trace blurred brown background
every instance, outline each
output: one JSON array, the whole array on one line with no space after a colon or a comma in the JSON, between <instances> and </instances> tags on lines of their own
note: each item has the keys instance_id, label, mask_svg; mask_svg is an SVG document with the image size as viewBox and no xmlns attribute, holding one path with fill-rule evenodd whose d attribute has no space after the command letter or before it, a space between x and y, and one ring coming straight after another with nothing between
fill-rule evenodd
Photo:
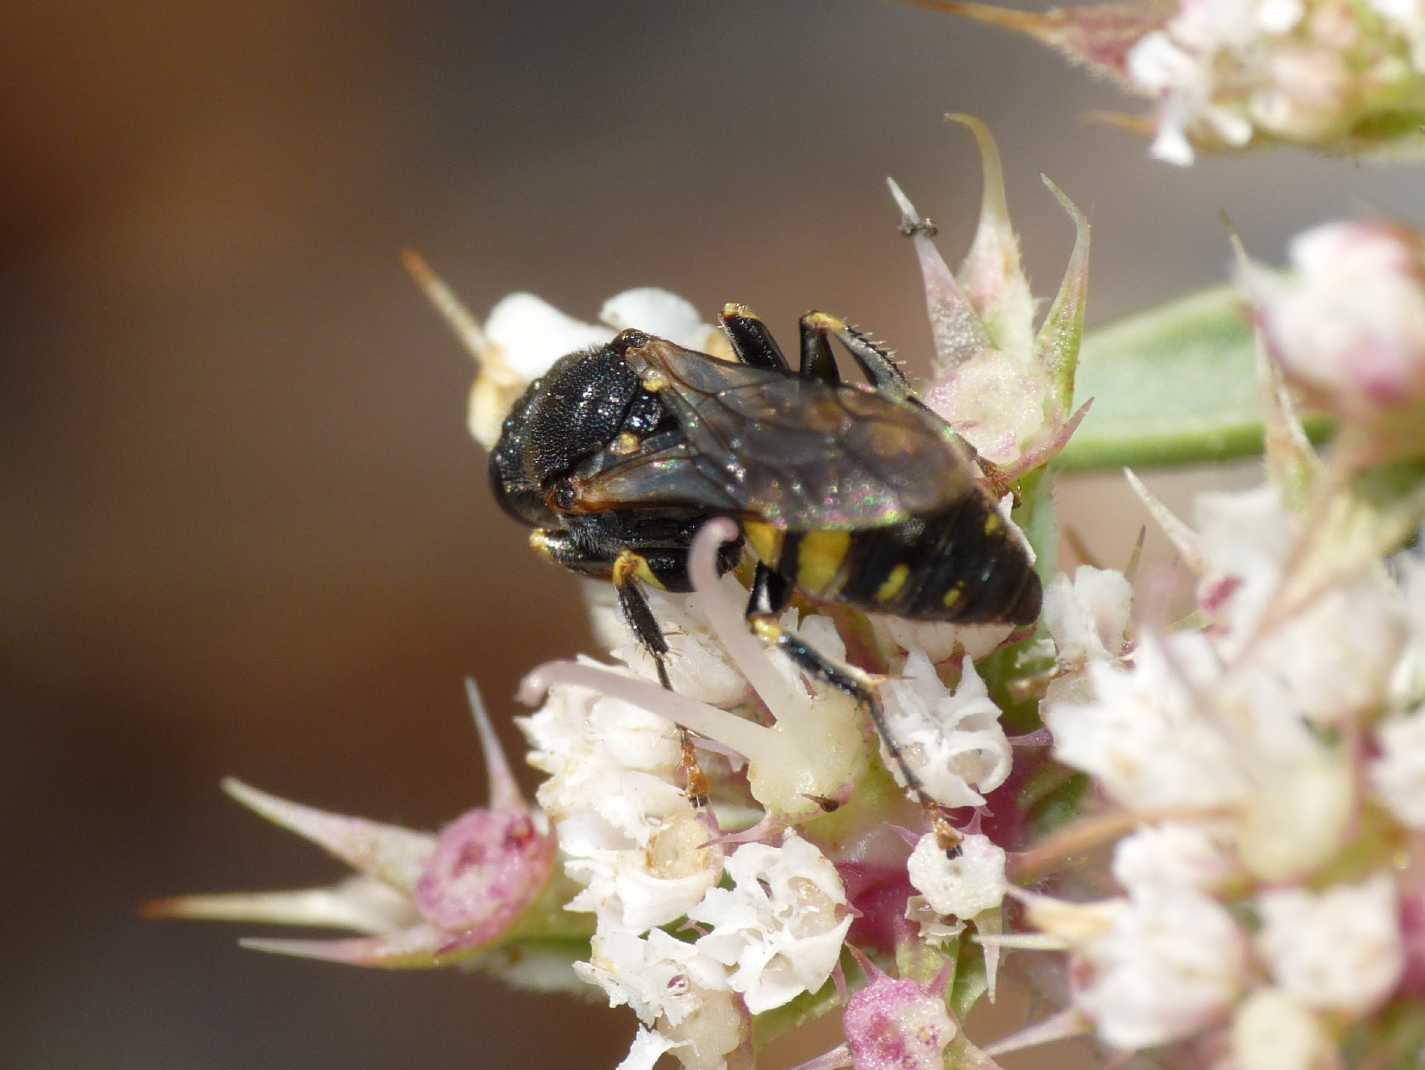
<instances>
[{"instance_id":1,"label":"blurred brown background","mask_svg":"<svg viewBox=\"0 0 1425 1070\"><path fill-rule=\"evenodd\" d=\"M157 893L314 883L337 872L318 852L244 814L216 791L223 773L316 804L431 827L483 797L460 682L470 672L503 717L521 669L585 641L572 580L526 553L524 534L492 509L481 455L462 429L468 363L398 267L398 249L416 245L481 313L505 292L527 288L586 318L615 290L653 282L686 294L710 314L727 298L751 302L785 331L812 304L851 315L914 354L927 344L914 263L881 182L891 172L941 227L947 256L964 251L978 198L978 164L968 135L939 122L948 109L988 119L1006 155L1011 200L1039 292L1051 292L1071 242L1070 226L1037 181L1047 171L1090 213L1094 226L1093 321L1220 277L1228 257L1215 212L1230 209L1256 253L1276 259L1293 229L1364 203L1407 211L1419 177L1280 153L1178 170L1149 163L1142 144L1076 117L1119 100L1027 42L911 7L871 1L648 3L6 5L0 16L0 178L1 452L0 681L8 729L0 754L5 839L0 1064L6 1067L613 1067L627 1048L631 1015L514 994L476 976L361 972L239 952L231 929L140 923L134 907ZM1066 508L1086 529L1130 507L1108 479L1065 487Z\"/></svg>"}]
</instances>

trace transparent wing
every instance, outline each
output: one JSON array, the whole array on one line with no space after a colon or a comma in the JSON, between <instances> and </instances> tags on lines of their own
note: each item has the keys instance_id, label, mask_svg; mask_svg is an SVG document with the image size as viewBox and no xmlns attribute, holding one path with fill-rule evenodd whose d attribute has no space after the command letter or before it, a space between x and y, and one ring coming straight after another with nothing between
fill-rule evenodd
<instances>
[{"instance_id":1,"label":"transparent wing","mask_svg":"<svg viewBox=\"0 0 1425 1070\"><path fill-rule=\"evenodd\" d=\"M889 525L946 507L976 486L972 459L944 422L920 405L896 401L870 390L846 385L837 386L709 357L657 338L627 350L627 360L649 388L656 388L681 425L691 451L686 460L742 510L788 530L855 529Z\"/></svg>"},{"instance_id":2,"label":"transparent wing","mask_svg":"<svg viewBox=\"0 0 1425 1070\"><path fill-rule=\"evenodd\" d=\"M690 447L685 442L666 449L616 461L606 465L597 473L576 478L574 482L580 509L596 511L635 506L698 506L735 513L742 511L739 503L728 495L717 481L709 477L698 464Z\"/></svg>"}]
</instances>

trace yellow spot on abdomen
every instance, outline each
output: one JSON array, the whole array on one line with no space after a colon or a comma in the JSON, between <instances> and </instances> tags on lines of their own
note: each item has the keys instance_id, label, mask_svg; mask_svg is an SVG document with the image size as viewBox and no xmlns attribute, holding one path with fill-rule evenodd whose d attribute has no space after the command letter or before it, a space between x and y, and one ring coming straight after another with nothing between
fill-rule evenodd
<instances>
[{"instance_id":1,"label":"yellow spot on abdomen","mask_svg":"<svg viewBox=\"0 0 1425 1070\"><path fill-rule=\"evenodd\" d=\"M893 568L888 576L878 588L875 594L876 601L884 603L894 599L900 592L904 586L909 574L909 566L905 564L898 564Z\"/></svg>"},{"instance_id":2,"label":"yellow spot on abdomen","mask_svg":"<svg viewBox=\"0 0 1425 1070\"><path fill-rule=\"evenodd\" d=\"M1001 528L1003 524L1001 517L996 511L990 511L986 518L983 529L984 534L988 536L993 534Z\"/></svg>"},{"instance_id":3,"label":"yellow spot on abdomen","mask_svg":"<svg viewBox=\"0 0 1425 1070\"><path fill-rule=\"evenodd\" d=\"M819 595L834 593L833 588L850 547L851 533L843 531L815 531L804 535L797 549L797 586L808 594Z\"/></svg>"},{"instance_id":4,"label":"yellow spot on abdomen","mask_svg":"<svg viewBox=\"0 0 1425 1070\"><path fill-rule=\"evenodd\" d=\"M943 599L943 604L947 609L952 608L960 601L963 594L964 582L959 580L945 595Z\"/></svg>"},{"instance_id":5,"label":"yellow spot on abdomen","mask_svg":"<svg viewBox=\"0 0 1425 1070\"><path fill-rule=\"evenodd\" d=\"M745 521L743 525L743 531L759 560L770 567L775 568L779 561L782 549L784 534L781 530L759 521Z\"/></svg>"}]
</instances>

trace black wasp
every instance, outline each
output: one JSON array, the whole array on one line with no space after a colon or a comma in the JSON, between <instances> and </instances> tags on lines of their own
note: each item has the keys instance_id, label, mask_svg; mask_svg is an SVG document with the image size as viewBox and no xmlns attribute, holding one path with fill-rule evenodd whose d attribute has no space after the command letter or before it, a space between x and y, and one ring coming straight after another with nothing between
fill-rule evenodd
<instances>
[{"instance_id":1,"label":"black wasp","mask_svg":"<svg viewBox=\"0 0 1425 1070\"><path fill-rule=\"evenodd\" d=\"M813 601L843 603L874 612L931 621L1032 623L1041 609L1041 585L1023 545L1005 524L983 482L973 452L944 421L919 402L891 355L841 320L813 311L800 319L800 371L794 374L765 324L743 305L727 305L719 318L738 360L723 360L629 329L608 343L563 357L527 389L506 420L489 465L496 496L511 516L535 528L530 543L539 553L579 573L614 582L622 611L639 640L653 656L665 685L668 646L642 592L645 586L675 592L691 590L686 561L694 534L711 516L733 517L758 564L746 615L764 638L779 645L803 668L855 694L881 723L879 705L861 675L820 656L773 623L796 590ZM849 351L869 385L842 383L828 339L834 337ZM720 552L719 569L735 567L744 545L730 542Z\"/></svg>"}]
</instances>

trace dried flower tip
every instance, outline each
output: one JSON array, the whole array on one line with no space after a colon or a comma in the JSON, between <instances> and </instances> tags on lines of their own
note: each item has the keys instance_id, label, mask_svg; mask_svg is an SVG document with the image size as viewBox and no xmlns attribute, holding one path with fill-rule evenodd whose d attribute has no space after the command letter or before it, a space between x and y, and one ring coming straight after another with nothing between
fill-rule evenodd
<instances>
[{"instance_id":1,"label":"dried flower tip","mask_svg":"<svg viewBox=\"0 0 1425 1070\"><path fill-rule=\"evenodd\" d=\"M1061 1040L1084 1035L1092 1031L1092 1021L1077 1008L1071 1007L1033 1024L982 1049L987 1056L995 1057Z\"/></svg>"},{"instance_id":2,"label":"dried flower tip","mask_svg":"<svg viewBox=\"0 0 1425 1070\"><path fill-rule=\"evenodd\" d=\"M403 892L412 893L436 848L436 838L429 834L355 817L320 810L280 798L252 787L235 778L226 778L222 783L223 790L256 813L318 845L354 869Z\"/></svg>"},{"instance_id":3,"label":"dried flower tip","mask_svg":"<svg viewBox=\"0 0 1425 1070\"><path fill-rule=\"evenodd\" d=\"M1075 222L1077 238L1060 290L1037 333L1034 328L1034 302L1020 262L1019 246L1008 215L999 152L985 124L972 117L952 114L946 118L970 129L981 151L984 187L977 232L958 275L951 272L930 238L933 233L897 184L888 183L901 216L901 229L912 237L921 269L935 350L931 381L924 393L925 402L973 445L980 456L1003 470L1009 480L1047 462L1064 446L1077 423L1070 410L1086 297L1089 233L1085 218L1050 181L1045 183Z\"/></svg>"}]
</instances>

